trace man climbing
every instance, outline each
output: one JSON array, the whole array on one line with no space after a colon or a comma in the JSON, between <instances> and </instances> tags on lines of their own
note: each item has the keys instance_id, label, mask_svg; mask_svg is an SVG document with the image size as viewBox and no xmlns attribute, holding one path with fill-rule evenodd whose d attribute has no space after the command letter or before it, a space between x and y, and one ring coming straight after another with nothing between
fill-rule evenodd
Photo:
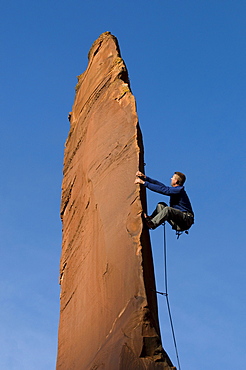
<instances>
[{"instance_id":1,"label":"man climbing","mask_svg":"<svg viewBox=\"0 0 246 370\"><path fill-rule=\"evenodd\" d=\"M170 223L173 229L174 229L178 232L181 232L187 230L191 227L194 222L194 215L190 201L186 192L183 186L187 176L180 172L175 172L171 180L171 186L167 186L160 182L149 177L137 170L135 184L141 184L153 191L165 195L170 196L170 206L163 202L158 203L156 208L150 217L145 214L144 215L145 220L147 225L150 229L154 229L166 221Z\"/></svg>"}]
</instances>

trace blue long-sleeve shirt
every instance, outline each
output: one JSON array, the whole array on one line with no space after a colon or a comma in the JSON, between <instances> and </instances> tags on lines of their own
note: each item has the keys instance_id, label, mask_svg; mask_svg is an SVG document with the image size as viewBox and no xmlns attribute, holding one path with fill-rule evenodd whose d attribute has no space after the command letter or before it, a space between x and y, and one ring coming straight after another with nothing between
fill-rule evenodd
<instances>
[{"instance_id":1,"label":"blue long-sleeve shirt","mask_svg":"<svg viewBox=\"0 0 246 370\"><path fill-rule=\"evenodd\" d=\"M184 212L188 212L192 214L194 214L192 208L189 198L184 188L184 186L176 186L178 187L167 186L160 182L151 178L146 176L145 183L144 185L149 189L155 192L165 195L170 196L170 207L172 207L180 210Z\"/></svg>"}]
</instances>

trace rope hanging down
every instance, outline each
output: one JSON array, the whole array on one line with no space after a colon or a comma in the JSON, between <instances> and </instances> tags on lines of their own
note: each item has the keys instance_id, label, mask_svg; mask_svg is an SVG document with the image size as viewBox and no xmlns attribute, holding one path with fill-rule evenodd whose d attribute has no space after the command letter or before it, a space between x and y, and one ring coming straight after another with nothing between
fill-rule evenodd
<instances>
[{"instance_id":1,"label":"rope hanging down","mask_svg":"<svg viewBox=\"0 0 246 370\"><path fill-rule=\"evenodd\" d=\"M179 370L181 370L180 362L179 360L177 344L175 336L174 328L173 323L170 306L168 296L168 286L167 267L167 255L166 240L166 236L165 223L163 223L164 231L164 277L165 289L165 293L159 292L157 291L156 293L163 295L167 298L166 299L168 311L171 329L172 331L173 340L176 354L178 366Z\"/></svg>"}]
</instances>

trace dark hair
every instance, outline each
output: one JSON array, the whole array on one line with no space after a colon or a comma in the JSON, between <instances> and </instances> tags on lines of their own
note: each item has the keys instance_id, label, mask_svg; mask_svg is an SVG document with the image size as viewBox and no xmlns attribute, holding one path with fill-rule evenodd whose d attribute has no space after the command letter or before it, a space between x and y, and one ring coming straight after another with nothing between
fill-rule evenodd
<instances>
[{"instance_id":1,"label":"dark hair","mask_svg":"<svg viewBox=\"0 0 246 370\"><path fill-rule=\"evenodd\" d=\"M175 172L174 175L175 173L178 177L178 184L182 186L185 182L186 181L186 177L183 173L179 172Z\"/></svg>"}]
</instances>

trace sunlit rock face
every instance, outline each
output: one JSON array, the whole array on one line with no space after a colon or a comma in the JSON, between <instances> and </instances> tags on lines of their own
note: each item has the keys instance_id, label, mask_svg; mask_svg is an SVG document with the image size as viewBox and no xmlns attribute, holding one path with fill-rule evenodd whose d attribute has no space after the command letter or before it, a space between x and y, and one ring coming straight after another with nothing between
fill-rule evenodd
<instances>
[{"instance_id":1,"label":"sunlit rock face","mask_svg":"<svg viewBox=\"0 0 246 370\"><path fill-rule=\"evenodd\" d=\"M146 208L144 190L134 184L135 174L138 169L143 170L143 144L136 111L135 100L131 92L126 67L120 55L117 39L108 32L101 35L94 43L89 53L88 69L78 78L75 100L72 111L69 117L71 126L65 148L64 173L62 192L61 214L63 225L63 238L60 273L61 294L57 368L63 370L103 369L107 370L166 369L174 369L171 362L162 347L159 328L153 264L149 234L142 221L142 213Z\"/></svg>"}]
</instances>

